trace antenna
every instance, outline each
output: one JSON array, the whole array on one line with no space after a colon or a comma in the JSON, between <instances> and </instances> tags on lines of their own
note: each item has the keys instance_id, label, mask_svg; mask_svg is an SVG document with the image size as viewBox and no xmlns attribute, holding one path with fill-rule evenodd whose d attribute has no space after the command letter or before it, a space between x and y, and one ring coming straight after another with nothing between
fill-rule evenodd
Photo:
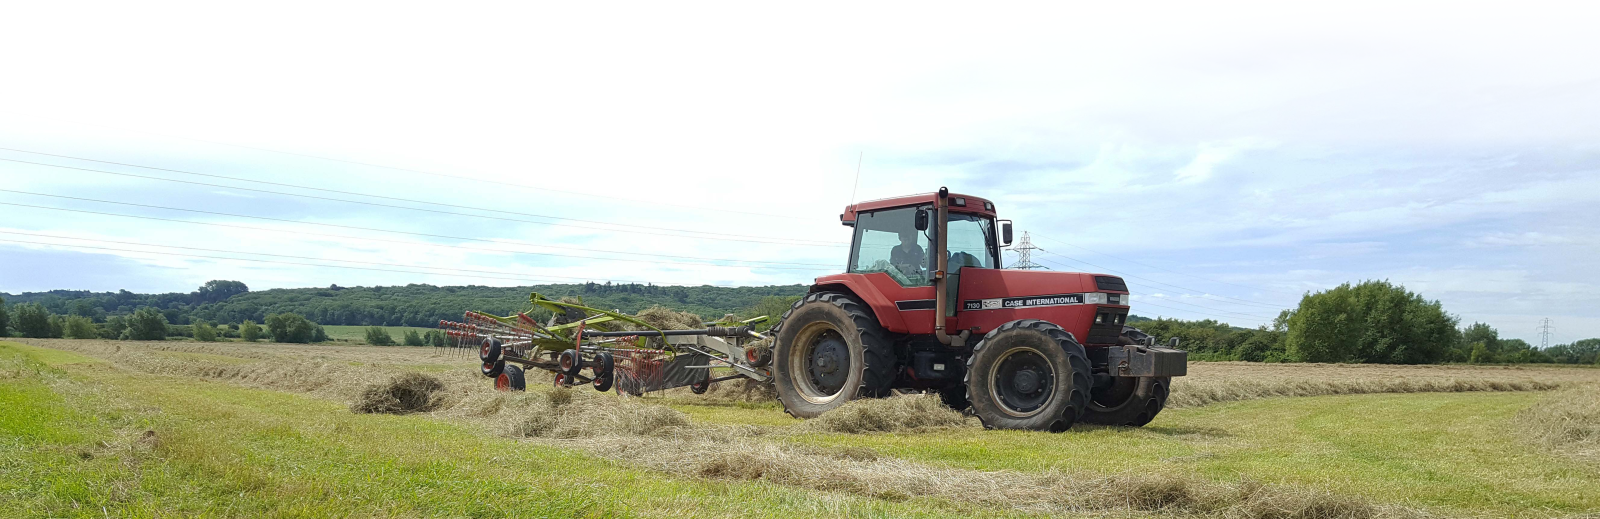
<instances>
[{"instance_id":1,"label":"antenna","mask_svg":"<svg viewBox=\"0 0 1600 519\"><path fill-rule=\"evenodd\" d=\"M1025 231L1019 244L1011 249L1019 253L1019 260L1009 268L1022 270L1041 269L1046 269L1046 267L1031 261L1031 251L1036 250L1044 251L1032 244L1029 233Z\"/></svg>"},{"instance_id":2,"label":"antenna","mask_svg":"<svg viewBox=\"0 0 1600 519\"><path fill-rule=\"evenodd\" d=\"M864 158L864 150L858 156L858 167L855 178L849 205L853 205L855 196L856 196L859 185L859 181L862 162Z\"/></svg>"}]
</instances>

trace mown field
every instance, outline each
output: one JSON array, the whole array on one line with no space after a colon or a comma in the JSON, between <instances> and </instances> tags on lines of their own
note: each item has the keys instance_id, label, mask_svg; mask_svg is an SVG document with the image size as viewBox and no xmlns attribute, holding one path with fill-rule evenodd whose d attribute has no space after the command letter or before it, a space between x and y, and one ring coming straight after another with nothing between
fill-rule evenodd
<instances>
[{"instance_id":1,"label":"mown field","mask_svg":"<svg viewBox=\"0 0 1600 519\"><path fill-rule=\"evenodd\" d=\"M0 343L0 514L25 517L328 516L599 517L842 517L1061 516L1128 517L1569 517L1600 512L1600 369L1547 367L1386 366L1196 363L1174 386L1171 407L1145 428L1080 427L1063 434L984 430L973 421L915 396L863 402L808 422L789 418L759 390L729 383L703 396L679 390L638 398L550 388L535 378L527 394L496 393L476 371L476 357L464 352L425 348L224 343L153 343L30 339ZM355 413L409 372L439 384L422 402L427 411L401 415Z\"/></svg>"},{"instance_id":2,"label":"mown field","mask_svg":"<svg viewBox=\"0 0 1600 519\"><path fill-rule=\"evenodd\" d=\"M324 330L330 340L354 342L365 344L368 326L353 326L323 325ZM402 341L406 331L414 331L420 334L437 329L431 328L396 326L385 326L383 327L398 344Z\"/></svg>"}]
</instances>

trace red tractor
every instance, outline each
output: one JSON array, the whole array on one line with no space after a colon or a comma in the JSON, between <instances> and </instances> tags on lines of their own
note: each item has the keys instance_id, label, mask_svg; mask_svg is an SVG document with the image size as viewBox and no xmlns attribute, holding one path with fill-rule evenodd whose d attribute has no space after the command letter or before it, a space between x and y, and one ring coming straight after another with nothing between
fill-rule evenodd
<instances>
[{"instance_id":1,"label":"red tractor","mask_svg":"<svg viewBox=\"0 0 1600 519\"><path fill-rule=\"evenodd\" d=\"M858 203L845 208L840 221L855 230L846 273L816 278L808 294L786 311L772 331L776 338L770 361L776 390L788 414L810 418L857 398L886 396L896 389L938 391L953 409L969 409L989 428L1064 431L1076 423L1143 426L1164 408L1172 376L1186 375L1186 351L1156 345L1153 338L1124 324L1129 311L1129 292L1122 278L1100 274L1002 269L1000 249L1012 242L1011 222L999 220L992 202L941 188L939 192Z\"/></svg>"}]
</instances>

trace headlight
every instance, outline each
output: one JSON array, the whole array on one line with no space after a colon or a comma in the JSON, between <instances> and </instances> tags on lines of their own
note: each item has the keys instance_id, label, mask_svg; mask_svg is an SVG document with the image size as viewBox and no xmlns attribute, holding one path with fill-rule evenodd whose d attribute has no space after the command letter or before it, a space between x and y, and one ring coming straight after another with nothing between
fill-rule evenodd
<instances>
[{"instance_id":1,"label":"headlight","mask_svg":"<svg viewBox=\"0 0 1600 519\"><path fill-rule=\"evenodd\" d=\"M1108 294L1104 293L1087 293L1085 296L1085 304L1106 304Z\"/></svg>"}]
</instances>

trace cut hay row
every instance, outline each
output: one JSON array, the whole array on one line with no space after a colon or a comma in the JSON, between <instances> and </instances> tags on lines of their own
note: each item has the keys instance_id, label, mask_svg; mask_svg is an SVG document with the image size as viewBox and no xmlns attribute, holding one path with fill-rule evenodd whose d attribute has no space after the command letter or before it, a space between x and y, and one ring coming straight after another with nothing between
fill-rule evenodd
<instances>
[{"instance_id":1,"label":"cut hay row","mask_svg":"<svg viewBox=\"0 0 1600 519\"><path fill-rule=\"evenodd\" d=\"M1519 428L1529 437L1547 446L1553 451L1582 460L1600 464L1600 383L1575 385L1547 395L1534 405L1520 412L1517 417Z\"/></svg>"}]
</instances>

